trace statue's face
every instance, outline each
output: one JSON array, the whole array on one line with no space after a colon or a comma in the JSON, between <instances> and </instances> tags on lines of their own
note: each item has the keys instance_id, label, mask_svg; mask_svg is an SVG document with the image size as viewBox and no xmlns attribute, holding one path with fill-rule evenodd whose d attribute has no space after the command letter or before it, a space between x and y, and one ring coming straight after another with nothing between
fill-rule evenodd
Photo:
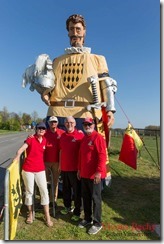
<instances>
[{"instance_id":1,"label":"statue's face","mask_svg":"<svg viewBox=\"0 0 164 244\"><path fill-rule=\"evenodd\" d=\"M80 23L76 23L70 22L69 25L69 30L68 35L70 39L70 45L74 47L79 47L83 46L85 34L86 34L86 31L82 24L79 22Z\"/></svg>"}]
</instances>

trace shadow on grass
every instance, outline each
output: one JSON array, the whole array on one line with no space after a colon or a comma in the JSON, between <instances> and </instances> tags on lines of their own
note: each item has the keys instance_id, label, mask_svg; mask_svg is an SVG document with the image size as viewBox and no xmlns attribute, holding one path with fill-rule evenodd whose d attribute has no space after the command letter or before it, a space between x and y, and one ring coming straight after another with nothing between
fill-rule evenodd
<instances>
[{"instance_id":1,"label":"shadow on grass","mask_svg":"<svg viewBox=\"0 0 164 244\"><path fill-rule=\"evenodd\" d=\"M139 231L147 235L152 241L155 237L154 230L156 224L160 224L160 182L159 178L147 179L149 178L131 177L121 177L116 175L112 177L112 183L110 188L105 187L102 194L103 202L109 206L112 210L112 213L104 213L112 216L110 218L112 223L104 223L107 225L115 225L116 228L124 225L129 226L129 230L134 231Z\"/></svg>"},{"instance_id":2,"label":"shadow on grass","mask_svg":"<svg viewBox=\"0 0 164 244\"><path fill-rule=\"evenodd\" d=\"M113 149L109 151L109 156L114 155L119 155L120 151L121 150L115 149Z\"/></svg>"},{"instance_id":3,"label":"shadow on grass","mask_svg":"<svg viewBox=\"0 0 164 244\"><path fill-rule=\"evenodd\" d=\"M51 207L49 207L50 215L52 219L54 218L56 220L61 220L67 223L68 222L76 226L77 226L77 222L76 222L70 219L73 215L73 213L71 213L64 215L61 214L61 210L65 207L61 206L57 206L57 209L55 211L55 218L53 215L53 208ZM38 220L42 222L45 222L44 217L44 212L43 207L40 203L40 201L39 199L35 199L35 206L34 208L35 220ZM21 208L20 214L24 219L25 222L27 215L27 206L23 204ZM62 200L62 196L59 196L58 201L60 200L60 203ZM61 204L63 204L62 202Z\"/></svg>"}]
</instances>

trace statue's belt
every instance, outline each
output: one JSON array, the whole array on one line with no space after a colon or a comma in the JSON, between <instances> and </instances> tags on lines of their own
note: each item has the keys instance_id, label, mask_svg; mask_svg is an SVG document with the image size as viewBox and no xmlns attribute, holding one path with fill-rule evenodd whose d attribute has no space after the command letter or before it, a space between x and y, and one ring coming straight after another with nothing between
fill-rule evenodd
<instances>
[{"instance_id":1,"label":"statue's belt","mask_svg":"<svg viewBox=\"0 0 164 244\"><path fill-rule=\"evenodd\" d=\"M51 102L51 106L59 106L68 108L75 107L87 107L90 103L88 102L76 101L72 99L69 99L65 101L57 101L59 102L55 101L51 101L50 104Z\"/></svg>"}]
</instances>

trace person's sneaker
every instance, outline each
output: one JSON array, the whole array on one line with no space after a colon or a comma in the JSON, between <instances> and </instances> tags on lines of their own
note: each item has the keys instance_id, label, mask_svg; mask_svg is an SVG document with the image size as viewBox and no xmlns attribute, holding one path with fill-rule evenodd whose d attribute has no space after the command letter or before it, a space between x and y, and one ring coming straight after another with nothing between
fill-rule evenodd
<instances>
[{"instance_id":1,"label":"person's sneaker","mask_svg":"<svg viewBox=\"0 0 164 244\"><path fill-rule=\"evenodd\" d=\"M71 218L71 220L75 221L79 221L80 217L81 216L73 215Z\"/></svg>"},{"instance_id":2,"label":"person's sneaker","mask_svg":"<svg viewBox=\"0 0 164 244\"><path fill-rule=\"evenodd\" d=\"M94 225L89 229L88 234L95 234L99 232L102 228L102 226L96 226Z\"/></svg>"},{"instance_id":3,"label":"person's sneaker","mask_svg":"<svg viewBox=\"0 0 164 244\"><path fill-rule=\"evenodd\" d=\"M65 215L71 212L73 210L70 208L65 208L59 212L61 212L61 214Z\"/></svg>"},{"instance_id":4,"label":"person's sneaker","mask_svg":"<svg viewBox=\"0 0 164 244\"><path fill-rule=\"evenodd\" d=\"M71 207L70 212L73 213L74 211L74 207Z\"/></svg>"},{"instance_id":5,"label":"person's sneaker","mask_svg":"<svg viewBox=\"0 0 164 244\"><path fill-rule=\"evenodd\" d=\"M82 220L78 225L79 228L83 228L87 226L88 225L92 224L92 222L84 220Z\"/></svg>"}]
</instances>

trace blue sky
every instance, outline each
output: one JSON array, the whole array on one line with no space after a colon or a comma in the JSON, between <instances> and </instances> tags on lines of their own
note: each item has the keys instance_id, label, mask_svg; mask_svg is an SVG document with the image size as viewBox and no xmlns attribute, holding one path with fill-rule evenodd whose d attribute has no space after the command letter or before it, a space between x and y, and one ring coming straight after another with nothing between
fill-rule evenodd
<instances>
[{"instance_id":1,"label":"blue sky","mask_svg":"<svg viewBox=\"0 0 164 244\"><path fill-rule=\"evenodd\" d=\"M18 0L1 0L0 31L1 35L0 42L0 82L1 86L0 93L0 111L4 106L8 108L8 112L25 113L31 114L36 110L40 118L46 117L48 107L41 101L40 96L36 91L31 92L28 85L25 89L21 87L22 79L22 75L24 71L29 65L34 63L37 56L42 53L48 53L51 59L64 53L64 49L69 46L69 38L65 26L65 22L69 15L76 13L82 14L85 18L87 26L87 33L85 43L86 46L91 47L92 53L104 55L107 60L110 76L116 80L118 84L118 90L116 94L116 111L114 128L127 128L128 118L135 128L143 128L149 125L160 125L160 1L156 0L110 0L92 1L84 0L80 2L63 0L58 1L50 0L30 0L26 1Z\"/></svg>"}]
</instances>

